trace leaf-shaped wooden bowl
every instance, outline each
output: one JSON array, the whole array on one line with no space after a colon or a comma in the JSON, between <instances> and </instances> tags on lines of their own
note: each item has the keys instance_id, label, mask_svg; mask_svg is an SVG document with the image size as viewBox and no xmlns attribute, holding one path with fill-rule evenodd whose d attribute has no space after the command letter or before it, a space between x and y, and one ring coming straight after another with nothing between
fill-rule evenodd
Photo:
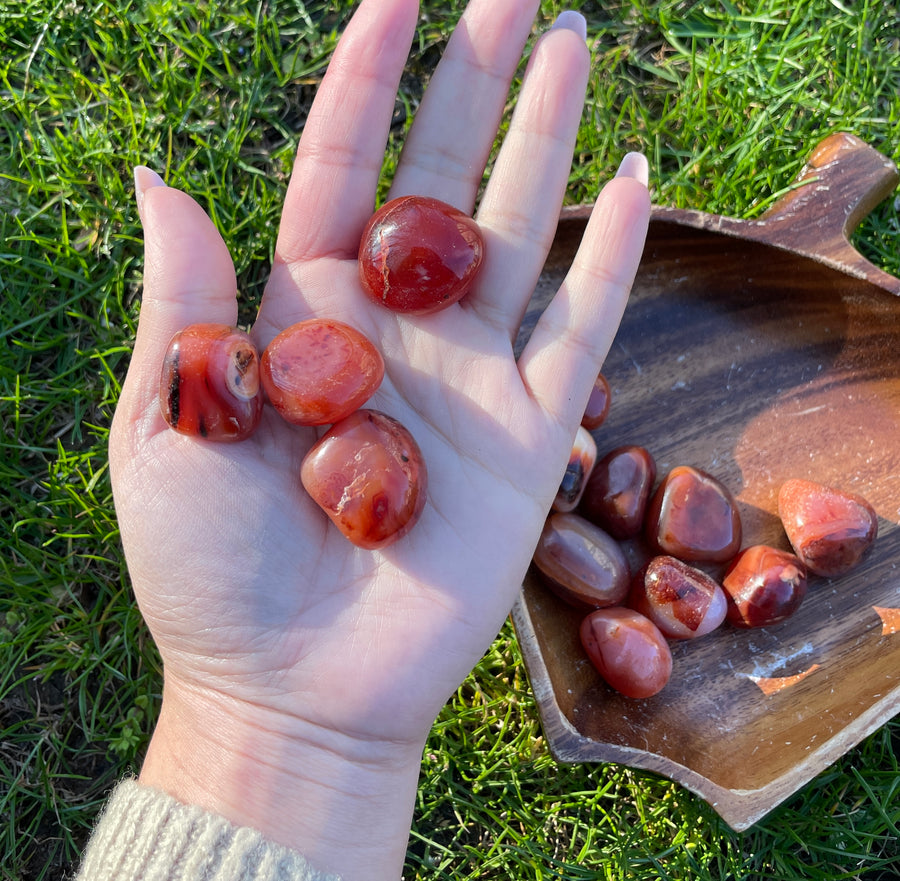
<instances>
[{"instance_id":1,"label":"leaf-shaped wooden bowl","mask_svg":"<svg viewBox=\"0 0 900 881\"><path fill-rule=\"evenodd\" d=\"M851 135L836 134L819 144L793 189L760 219L746 221L686 210L654 209L642 264L621 327L603 369L614 393L609 419L595 434L600 453L624 443L642 444L655 456L660 476L677 464L695 465L719 477L737 497L744 528L744 543L789 547L777 517L776 492L787 477L806 478L861 494L873 504L879 517L879 538L862 567L839 579L813 579L801 610L781 625L747 632L726 626L699 641L673 643L674 671L670 684L655 698L630 701L607 688L589 663L577 639L582 614L565 605L529 574L513 617L550 749L562 762L615 762L659 772L705 798L735 830L747 828L900 710L900 281L871 265L847 241L860 220L897 186L897 170L888 159ZM569 266L585 225L589 208L565 213L523 331L528 331Z\"/></svg>"}]
</instances>

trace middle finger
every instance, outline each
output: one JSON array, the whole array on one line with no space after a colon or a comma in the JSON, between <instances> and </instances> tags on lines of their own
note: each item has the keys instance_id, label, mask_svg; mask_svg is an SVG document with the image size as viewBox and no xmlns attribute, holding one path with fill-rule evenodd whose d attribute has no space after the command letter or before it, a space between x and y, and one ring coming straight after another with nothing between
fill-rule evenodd
<instances>
[{"instance_id":1,"label":"middle finger","mask_svg":"<svg viewBox=\"0 0 900 881\"><path fill-rule=\"evenodd\" d=\"M518 67L539 4L534 0L471 0L457 26L427 89L406 141L390 192L390 198L411 194L426 195L445 201L468 213L472 212L485 167L502 118L511 81Z\"/></svg>"}]
</instances>

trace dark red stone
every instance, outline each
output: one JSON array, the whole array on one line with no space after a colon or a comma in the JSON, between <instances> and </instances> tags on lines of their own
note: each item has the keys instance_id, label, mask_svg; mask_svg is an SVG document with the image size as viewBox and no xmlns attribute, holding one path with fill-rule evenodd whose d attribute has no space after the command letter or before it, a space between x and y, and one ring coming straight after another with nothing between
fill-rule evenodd
<instances>
[{"instance_id":1,"label":"dark red stone","mask_svg":"<svg viewBox=\"0 0 900 881\"><path fill-rule=\"evenodd\" d=\"M656 551L690 562L704 561L723 562L730 560L740 548L742 533L740 517L733 496L721 482L707 473L689 466L679 466L672 469L659 486L649 504L646 519L646 537Z\"/></svg>"},{"instance_id":2,"label":"dark red stone","mask_svg":"<svg viewBox=\"0 0 900 881\"><path fill-rule=\"evenodd\" d=\"M475 220L452 206L436 199L419 196L404 196L387 203L373 215L364 229L358 254L359 274L363 288L371 299L396 312L426 314L440 310L458 301L467 293L482 263L484 252L483 236Z\"/></svg>"},{"instance_id":3,"label":"dark red stone","mask_svg":"<svg viewBox=\"0 0 900 881\"><path fill-rule=\"evenodd\" d=\"M653 458L645 448L638 446L623 446L606 453L594 466L583 493L579 510L588 519L619 539L631 538L639 534L643 526L649 498L652 491L656 475L656 467Z\"/></svg>"},{"instance_id":4,"label":"dark red stone","mask_svg":"<svg viewBox=\"0 0 900 881\"><path fill-rule=\"evenodd\" d=\"M770 626L786 619L799 608L807 592L807 575L805 566L799 558L785 551L762 545L757 545L746 549L739 554L728 568L722 582L728 600L727 621L736 626L746 628Z\"/></svg>"}]
</instances>

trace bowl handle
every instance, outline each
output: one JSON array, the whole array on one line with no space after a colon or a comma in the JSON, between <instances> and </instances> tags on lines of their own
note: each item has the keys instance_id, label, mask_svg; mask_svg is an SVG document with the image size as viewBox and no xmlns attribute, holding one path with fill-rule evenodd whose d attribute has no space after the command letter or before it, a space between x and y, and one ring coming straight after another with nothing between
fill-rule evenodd
<instances>
[{"instance_id":1,"label":"bowl handle","mask_svg":"<svg viewBox=\"0 0 900 881\"><path fill-rule=\"evenodd\" d=\"M855 136L847 133L835 133L821 141L796 179L795 186L775 203L752 224L758 228L754 236L832 264L847 272L899 293L898 280L884 273L859 254L849 242L849 237L866 215L895 189L900 179L896 165L888 158Z\"/></svg>"}]
</instances>

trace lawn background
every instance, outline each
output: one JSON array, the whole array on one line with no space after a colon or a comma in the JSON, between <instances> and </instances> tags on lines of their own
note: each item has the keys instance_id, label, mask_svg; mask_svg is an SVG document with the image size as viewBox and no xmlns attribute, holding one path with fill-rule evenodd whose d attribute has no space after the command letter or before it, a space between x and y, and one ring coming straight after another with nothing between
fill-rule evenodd
<instances>
[{"instance_id":1,"label":"lawn background","mask_svg":"<svg viewBox=\"0 0 900 881\"><path fill-rule=\"evenodd\" d=\"M72 868L109 786L137 764L159 705L160 667L131 598L111 500L106 459L107 431L127 364L139 306L142 246L130 175L134 164L149 164L207 208L232 248L244 297L242 319L250 321L266 278L281 202L306 111L352 3L158 0L0 0L0 509L0 879L60 878ZM703 802L666 780L617 766L557 767L547 752L512 630L508 625L439 718L426 751L406 871L408 879L889 879L900 875L900 719L890 722L749 831L735 834ZM568 201L591 201L627 149L644 149L651 161L655 202L742 217L757 215L790 184L813 146L831 130L848 130L900 162L900 10L897 3L833 0L573 3L587 17L594 64ZM399 100L383 178L388 181L405 131L463 3L425 3ZM900 275L900 225L896 195L876 208L853 239L861 251L887 271ZM563 5L544 1L534 31L546 29Z\"/></svg>"}]
</instances>

